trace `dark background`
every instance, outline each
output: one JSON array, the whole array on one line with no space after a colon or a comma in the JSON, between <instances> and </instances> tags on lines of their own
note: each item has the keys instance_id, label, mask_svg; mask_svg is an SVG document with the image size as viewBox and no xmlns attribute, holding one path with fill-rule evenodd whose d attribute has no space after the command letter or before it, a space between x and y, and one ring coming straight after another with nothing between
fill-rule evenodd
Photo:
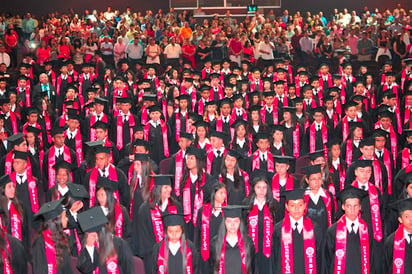
<instances>
[{"instance_id":1,"label":"dark background","mask_svg":"<svg viewBox=\"0 0 412 274\"><path fill-rule=\"evenodd\" d=\"M71 7L75 12L80 13L86 8L90 10L96 9L101 10L110 5L114 9L124 10L125 7L130 6L133 11L143 11L151 8L155 12L160 8L167 12L169 5L169 0L156 0L152 1L142 0L135 1L125 0L65 0L10 0L2 2L1 12L23 13L30 12L36 15L42 15L52 11L68 12ZM305 11L317 12L321 10L327 15L331 14L334 8L342 9L346 7L350 10L362 11L364 6L368 6L370 9L377 7L381 10L388 8L392 10L399 2L406 10L412 9L411 0L362 0L364 1L354 0L339 1L333 0L282 0L281 9L275 10L276 14L281 14L281 10L287 9L291 12L298 10L302 12Z\"/></svg>"}]
</instances>

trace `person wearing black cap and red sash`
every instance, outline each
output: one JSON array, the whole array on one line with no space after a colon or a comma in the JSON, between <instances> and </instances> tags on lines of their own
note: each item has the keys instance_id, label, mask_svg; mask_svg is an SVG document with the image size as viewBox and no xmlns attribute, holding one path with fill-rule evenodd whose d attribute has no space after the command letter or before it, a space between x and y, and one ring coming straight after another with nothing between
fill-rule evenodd
<instances>
[{"instance_id":1,"label":"person wearing black cap and red sash","mask_svg":"<svg viewBox=\"0 0 412 274\"><path fill-rule=\"evenodd\" d=\"M285 195L287 212L283 220L277 223L274 228L272 240L273 243L272 248L275 268L274 273L279 274L288 272L297 274L312 273L321 273L321 256L322 234L318 224L305 216L306 203L304 197L305 189L295 189L281 194Z\"/></svg>"},{"instance_id":2,"label":"person wearing black cap and red sash","mask_svg":"<svg viewBox=\"0 0 412 274\"><path fill-rule=\"evenodd\" d=\"M260 109L260 115L263 123L267 125L278 124L282 118L283 117L279 115L277 108L278 107L274 105L274 92L272 91L263 92L263 93L265 105Z\"/></svg>"},{"instance_id":3,"label":"person wearing black cap and red sash","mask_svg":"<svg viewBox=\"0 0 412 274\"><path fill-rule=\"evenodd\" d=\"M231 126L234 130L232 140L230 144L230 148L236 151L242 157L239 157L239 167L244 170L247 170L248 166L247 158L251 156L255 147L252 138L253 138L251 133L248 133L247 121L242 119L237 119Z\"/></svg>"},{"instance_id":4,"label":"person wearing black cap and red sash","mask_svg":"<svg viewBox=\"0 0 412 274\"><path fill-rule=\"evenodd\" d=\"M73 183L72 172L74 168L71 164L63 160L59 160L53 167L55 171L56 175L56 184L47 191L46 196L46 201L51 201L58 200L67 196L68 190L69 192L68 184Z\"/></svg>"},{"instance_id":5,"label":"person wearing black cap and red sash","mask_svg":"<svg viewBox=\"0 0 412 274\"><path fill-rule=\"evenodd\" d=\"M352 160L357 159L362 155L360 148L361 139L363 138L363 133L364 129L363 125L359 122L352 122L350 123L349 124L349 134L346 140L344 140L342 144L339 139L338 141L341 143L341 156L344 162L349 166L352 162Z\"/></svg>"},{"instance_id":6,"label":"person wearing black cap and red sash","mask_svg":"<svg viewBox=\"0 0 412 274\"><path fill-rule=\"evenodd\" d=\"M308 154L310 159L310 164L313 165L320 165L321 169L322 179L323 183L323 187L333 194L334 195L336 195L336 190L329 169L327 160L325 154L327 155L328 151L326 150L320 150Z\"/></svg>"},{"instance_id":7,"label":"person wearing black cap and red sash","mask_svg":"<svg viewBox=\"0 0 412 274\"><path fill-rule=\"evenodd\" d=\"M210 134L211 148L207 153L206 166L206 172L210 174L216 174L220 173L221 166L223 158L223 157L227 152L227 150L224 145L224 141L226 137L226 134L222 132L218 131L214 131Z\"/></svg>"},{"instance_id":8,"label":"person wearing black cap and red sash","mask_svg":"<svg viewBox=\"0 0 412 274\"><path fill-rule=\"evenodd\" d=\"M387 132L381 129L375 129L373 133L373 137L375 141L375 158L379 161L384 165L387 172L388 180L387 193L388 197L390 197L392 193L392 186L393 178L396 174L394 168L395 168L394 163L394 158L396 159L396 155L395 157L393 157L391 152L385 147L386 142L386 138L388 138L388 136Z\"/></svg>"},{"instance_id":9,"label":"person wearing black cap and red sash","mask_svg":"<svg viewBox=\"0 0 412 274\"><path fill-rule=\"evenodd\" d=\"M259 169L265 170L269 172L274 172L274 165L273 156L269 149L270 144L269 143L269 135L265 133L258 133L256 136L256 144L258 148L252 155L253 156L249 157L249 161L248 168L252 170Z\"/></svg>"},{"instance_id":10,"label":"person wearing black cap and red sash","mask_svg":"<svg viewBox=\"0 0 412 274\"><path fill-rule=\"evenodd\" d=\"M270 145L270 149L269 149L273 156L283 156L287 155L291 156L293 151L289 151L287 145L286 147L286 143L289 141L284 138L284 132L285 128L283 125L277 124L279 125L272 125L269 127L269 131L271 139Z\"/></svg>"},{"instance_id":11,"label":"person wearing black cap and red sash","mask_svg":"<svg viewBox=\"0 0 412 274\"><path fill-rule=\"evenodd\" d=\"M367 128L366 127L361 120L357 115L357 103L352 101L348 101L345 105L346 114L338 123L335 128L338 140L344 141L349 137L350 131L350 124L354 122L359 122L361 123L363 128Z\"/></svg>"},{"instance_id":12,"label":"person wearing black cap and red sash","mask_svg":"<svg viewBox=\"0 0 412 274\"><path fill-rule=\"evenodd\" d=\"M180 197L181 193L180 191L181 185L181 180L183 176L183 173L187 156L187 150L190 146L192 141L193 136L185 131L180 133L178 141L179 150L169 158L171 159L169 169L169 174L173 174L175 177L173 186L176 197Z\"/></svg>"},{"instance_id":13,"label":"person wearing black cap and red sash","mask_svg":"<svg viewBox=\"0 0 412 274\"><path fill-rule=\"evenodd\" d=\"M134 231L137 233L139 246L138 247L138 257L143 258L146 274L152 274L153 258L153 249L154 245L164 239L165 233L161 216L165 214L173 214L182 213L182 206L171 196L172 192L171 181L171 175L153 175L154 181L154 186L150 193L149 199L144 202L141 206L136 220L138 229Z\"/></svg>"},{"instance_id":14,"label":"person wearing black cap and red sash","mask_svg":"<svg viewBox=\"0 0 412 274\"><path fill-rule=\"evenodd\" d=\"M72 274L72 268L70 262L70 256L68 242L67 238L63 230L67 225L67 220L66 213L63 209L62 200L59 200L47 203L42 206L34 217L38 220L42 220L41 228L38 235L34 241L32 249L33 263L33 273L65 274Z\"/></svg>"},{"instance_id":15,"label":"person wearing black cap and red sash","mask_svg":"<svg viewBox=\"0 0 412 274\"><path fill-rule=\"evenodd\" d=\"M256 253L255 256L256 265L259 273L273 273L274 270L272 262L273 258L271 253L273 244L272 239L274 224L281 220L278 203L272 196L270 188L270 182L272 178L271 173L260 170L255 170L251 175L251 191L247 199L243 202L248 205L247 216L246 222L249 235L253 241Z\"/></svg>"},{"instance_id":16,"label":"person wearing black cap and red sash","mask_svg":"<svg viewBox=\"0 0 412 274\"><path fill-rule=\"evenodd\" d=\"M21 127L21 121L19 117L12 111L11 110L10 103L10 99L6 98L0 98L0 110L1 110L0 114L3 114L5 117L4 127L11 133L16 135Z\"/></svg>"},{"instance_id":17,"label":"person wearing black cap and red sash","mask_svg":"<svg viewBox=\"0 0 412 274\"><path fill-rule=\"evenodd\" d=\"M118 103L120 103L119 110L120 110L119 115L115 116L112 121L111 129L112 135L110 139L116 144L116 149L121 150L126 144L130 143L133 138L133 127L138 123L137 117L130 112L130 108L132 107L131 100L127 97L122 97L117 100Z\"/></svg>"},{"instance_id":18,"label":"person wearing black cap and red sash","mask_svg":"<svg viewBox=\"0 0 412 274\"><path fill-rule=\"evenodd\" d=\"M387 136L385 145L387 149L391 152L393 160L394 161L396 161L396 156L398 152L398 143L400 143L400 138L399 134L395 131L394 127L392 124L396 122L396 120L392 119L393 115L388 109L388 107L384 105L380 105L382 106L378 108L378 119L379 119L376 123L375 122L374 129L378 129L379 128L387 132L386 134Z\"/></svg>"},{"instance_id":19,"label":"person wearing black cap and red sash","mask_svg":"<svg viewBox=\"0 0 412 274\"><path fill-rule=\"evenodd\" d=\"M220 115L216 120L216 124L214 130L220 132L222 132L226 134L226 136L224 140L224 143L228 145L230 142L232 134L231 133L231 125L232 125L234 121L230 115L232 106L232 100L228 98L223 99L218 102L219 106Z\"/></svg>"},{"instance_id":20,"label":"person wearing black cap and red sash","mask_svg":"<svg viewBox=\"0 0 412 274\"><path fill-rule=\"evenodd\" d=\"M150 120L149 113L149 108L157 103L157 99L155 94L150 93L151 89L147 89L150 91L143 93L142 98L143 103L138 113L138 122L139 120L141 124L145 124Z\"/></svg>"},{"instance_id":21,"label":"person wearing black cap and red sash","mask_svg":"<svg viewBox=\"0 0 412 274\"><path fill-rule=\"evenodd\" d=\"M26 110L25 110L27 122L22 126L21 131L22 133L26 134L30 128L31 127L33 127L39 130L41 131L35 136L38 136L40 142L40 146L43 147L48 147L48 143L46 129L39 122L39 114L37 108L30 108Z\"/></svg>"},{"instance_id":22,"label":"person wearing black cap and red sash","mask_svg":"<svg viewBox=\"0 0 412 274\"><path fill-rule=\"evenodd\" d=\"M197 218L200 207L202 207L204 200L204 193L203 188L210 183L211 176L205 172L203 162L204 154L202 150L193 147L189 147L186 152L185 163L181 177L179 181L179 185L175 185L175 194L178 193L179 200L182 204L186 230L185 232L188 239L193 240L194 238L194 233L197 223Z\"/></svg>"},{"instance_id":23,"label":"person wearing black cap and red sash","mask_svg":"<svg viewBox=\"0 0 412 274\"><path fill-rule=\"evenodd\" d=\"M404 168L410 164L411 164L411 160L412 148L412 130L410 129L405 129L404 128L403 133L405 137L405 142L404 146L402 150L398 152L396 164L397 171Z\"/></svg>"},{"instance_id":24,"label":"person wearing black cap and red sash","mask_svg":"<svg viewBox=\"0 0 412 274\"><path fill-rule=\"evenodd\" d=\"M287 150L291 152L291 156L295 157L297 159L305 153L305 132L304 127L297 122L296 115L296 107L283 107L283 119L280 124L284 126L283 132L284 136L284 140L287 140L286 144Z\"/></svg>"},{"instance_id":25,"label":"person wearing black cap and red sash","mask_svg":"<svg viewBox=\"0 0 412 274\"><path fill-rule=\"evenodd\" d=\"M131 250L126 241L113 235L111 231L107 227L108 220L103 213L100 207L96 207L83 212L78 215L78 221L83 232L85 233L84 238L84 244L77 262L76 267L82 274L93 273L122 274L130 274L134 273L134 263Z\"/></svg>"},{"instance_id":26,"label":"person wearing black cap and red sash","mask_svg":"<svg viewBox=\"0 0 412 274\"><path fill-rule=\"evenodd\" d=\"M99 121L105 123L109 125L111 124L110 116L107 115L104 111L105 105L109 102L105 99L100 97L96 97L94 100L94 111L88 116L86 118L83 124L82 132L85 137L85 140L90 141L96 141L97 139L96 135L95 130L93 127L94 124Z\"/></svg>"},{"instance_id":27,"label":"person wearing black cap and red sash","mask_svg":"<svg viewBox=\"0 0 412 274\"><path fill-rule=\"evenodd\" d=\"M161 274L165 273L174 274L199 274L198 253L192 241L186 238L185 233L185 224L184 217L180 214L169 214L162 216L165 233L164 239L160 242L154 245L153 250L153 260L152 273L157 273Z\"/></svg>"},{"instance_id":28,"label":"person wearing black cap and red sash","mask_svg":"<svg viewBox=\"0 0 412 274\"><path fill-rule=\"evenodd\" d=\"M348 186L339 194L340 205L345 214L337 220L338 221L328 228L324 241L323 255L322 256L323 273L361 274L366 273L379 273L380 264L378 260L383 259L376 256L376 252L377 248L372 233L368 228L367 222L360 218L361 205L361 201L366 194L364 191L354 187Z\"/></svg>"},{"instance_id":29,"label":"person wearing black cap and red sash","mask_svg":"<svg viewBox=\"0 0 412 274\"><path fill-rule=\"evenodd\" d=\"M314 120L312 124L307 128L306 132L307 138L307 142L309 149L309 153L319 150L325 149L327 143L330 139L332 130L324 121L324 111L322 107L317 107L312 110L313 118Z\"/></svg>"},{"instance_id":30,"label":"person wearing black cap and red sash","mask_svg":"<svg viewBox=\"0 0 412 274\"><path fill-rule=\"evenodd\" d=\"M341 152L340 141L336 139L332 139L328 144L328 150L329 154L327 166L329 167L329 173L334 186L335 196L343 189L345 185L345 181L346 171L347 166L341 156Z\"/></svg>"},{"instance_id":31,"label":"person wearing black cap and red sash","mask_svg":"<svg viewBox=\"0 0 412 274\"><path fill-rule=\"evenodd\" d=\"M399 200L390 206L397 211L398 215L399 227L391 234L386 239L384 245L384 254L382 262L382 273L400 273L398 274L412 273L412 261L408 259L412 256L412 224L410 220L410 217L412 213L412 199L410 198Z\"/></svg>"},{"instance_id":32,"label":"person wearing black cap and red sash","mask_svg":"<svg viewBox=\"0 0 412 274\"><path fill-rule=\"evenodd\" d=\"M57 127L52 130L52 135L53 145L45 152L44 156L42 172L43 174L43 188L44 192L45 192L56 184L56 175L55 171L53 167L59 160L63 160L67 162L72 164L73 166L77 166L76 153L67 146L64 142L64 135L65 129L61 127Z\"/></svg>"},{"instance_id":33,"label":"person wearing black cap and red sash","mask_svg":"<svg viewBox=\"0 0 412 274\"><path fill-rule=\"evenodd\" d=\"M110 157L111 147L99 146L95 147L96 157L96 163L95 167L88 172L85 177L83 183L86 189L88 190L90 198L88 207L91 207L95 205L95 201L97 186L100 180L107 179L113 181L118 182L117 187L115 191L113 191L113 195L116 201L128 208L130 200L130 195L128 187L127 178L125 174L117 167L110 163Z\"/></svg>"},{"instance_id":34,"label":"person wearing black cap and red sash","mask_svg":"<svg viewBox=\"0 0 412 274\"><path fill-rule=\"evenodd\" d=\"M66 129L64 133L65 139L65 145L67 145L71 150L75 151L76 155L76 162L79 167L82 161L83 163L83 138L82 133L80 129L80 116L69 111L67 123L68 128Z\"/></svg>"},{"instance_id":35,"label":"person wearing black cap and red sash","mask_svg":"<svg viewBox=\"0 0 412 274\"><path fill-rule=\"evenodd\" d=\"M215 182L204 185L203 189L205 203L203 205L199 210L197 218L197 224L195 228L194 241L197 249L200 254L199 261L201 272L203 274L207 274L211 272L210 265L210 250L215 247L210 245L211 240L216 236L223 220L223 214L222 207L227 206L227 190L224 184L218 182Z\"/></svg>"},{"instance_id":36,"label":"person wearing black cap and red sash","mask_svg":"<svg viewBox=\"0 0 412 274\"><path fill-rule=\"evenodd\" d=\"M97 121L92 127L92 130L96 131L95 132L95 136L96 140L94 141L99 141L103 142L103 146L112 148L111 153L111 162L115 164L118 164L119 159L121 159L121 153L117 148L113 142L109 140L108 133L108 124L101 121ZM125 147L123 147L123 150L125 150Z\"/></svg>"},{"instance_id":37,"label":"person wearing black cap and red sash","mask_svg":"<svg viewBox=\"0 0 412 274\"><path fill-rule=\"evenodd\" d=\"M190 98L188 94L184 94L177 97L179 101L179 108L177 112L173 113L173 114L169 120L168 123L172 132L176 133L175 134L171 140L171 142L170 149L172 153L176 152L178 149L179 138L181 133L184 132L190 132L190 130L188 120L189 102Z\"/></svg>"}]
</instances>

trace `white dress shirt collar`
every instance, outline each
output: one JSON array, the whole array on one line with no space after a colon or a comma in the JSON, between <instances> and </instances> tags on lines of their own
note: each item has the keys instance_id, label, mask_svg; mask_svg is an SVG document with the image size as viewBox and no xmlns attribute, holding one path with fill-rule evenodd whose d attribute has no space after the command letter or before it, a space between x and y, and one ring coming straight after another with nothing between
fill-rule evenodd
<instances>
[{"instance_id":1,"label":"white dress shirt collar","mask_svg":"<svg viewBox=\"0 0 412 274\"><path fill-rule=\"evenodd\" d=\"M168 245L170 251L173 255L174 257L180 248L181 246L181 244L179 240L178 242L174 243L169 242Z\"/></svg>"},{"instance_id":2,"label":"white dress shirt collar","mask_svg":"<svg viewBox=\"0 0 412 274\"><path fill-rule=\"evenodd\" d=\"M295 229L295 223L297 222L298 224L297 228L299 233L301 233L303 228L303 216L297 221L294 219L290 216L289 215L292 229Z\"/></svg>"},{"instance_id":3,"label":"white dress shirt collar","mask_svg":"<svg viewBox=\"0 0 412 274\"><path fill-rule=\"evenodd\" d=\"M355 233L357 233L359 226L359 221L358 217L354 222L350 221L347 217L346 219L346 225L348 232L351 232L352 230L352 223L354 224L353 228Z\"/></svg>"}]
</instances>

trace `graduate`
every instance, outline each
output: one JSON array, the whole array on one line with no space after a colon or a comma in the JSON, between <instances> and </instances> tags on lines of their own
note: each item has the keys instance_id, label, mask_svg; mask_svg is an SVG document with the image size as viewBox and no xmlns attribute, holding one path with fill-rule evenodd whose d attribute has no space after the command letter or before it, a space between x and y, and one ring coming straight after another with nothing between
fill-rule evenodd
<instances>
[{"instance_id":1,"label":"graduate","mask_svg":"<svg viewBox=\"0 0 412 274\"><path fill-rule=\"evenodd\" d=\"M345 181L346 171L347 166L342 157L341 156L341 151L340 142L336 139L332 139L328 144L328 153L329 151L328 159L329 173L333 183L336 194L343 190L345 185Z\"/></svg>"},{"instance_id":2,"label":"graduate","mask_svg":"<svg viewBox=\"0 0 412 274\"><path fill-rule=\"evenodd\" d=\"M190 147L192 140L193 135L185 131L181 132L178 140L178 144L179 150L169 158L172 160L170 162L169 173L174 175L174 182L173 186L176 197L180 197L181 193L181 181L183 174L184 169L186 165L185 160L187 157L187 149Z\"/></svg>"},{"instance_id":3,"label":"graduate","mask_svg":"<svg viewBox=\"0 0 412 274\"><path fill-rule=\"evenodd\" d=\"M412 272L412 262L408 259L412 254L412 224L410 221L410 217L412 213L412 199L409 198L405 199L399 200L391 205L398 213L399 227L385 239L384 248L384 256L382 262L382 273L396 273L403 274Z\"/></svg>"},{"instance_id":4,"label":"graduate","mask_svg":"<svg viewBox=\"0 0 412 274\"><path fill-rule=\"evenodd\" d=\"M272 261L273 259L271 251L274 243L272 242L273 228L279 219L279 207L277 201L274 200L270 192L270 185L271 175L267 172L259 170L255 170L251 175L251 191L248 198L243 202L248 205L246 222L249 236L252 238L254 244L256 265L259 273L273 273L274 269Z\"/></svg>"},{"instance_id":5,"label":"graduate","mask_svg":"<svg viewBox=\"0 0 412 274\"><path fill-rule=\"evenodd\" d=\"M230 144L230 148L238 152L240 155L245 156L240 159L239 165L243 170L247 170L247 157L250 157L255 149L252 138L252 135L248 133L247 128L247 121L242 119L238 119L231 125L234 129L234 135Z\"/></svg>"},{"instance_id":6,"label":"graduate","mask_svg":"<svg viewBox=\"0 0 412 274\"><path fill-rule=\"evenodd\" d=\"M103 146L107 147L111 147L111 154L110 152L111 160L110 158L111 163L116 164L118 163L119 159L120 159L125 156L121 153L125 151L126 151L126 147L123 147L122 151L119 151L113 142L109 140L108 133L108 124L101 121L98 121L93 124L92 128L95 132L95 141L101 141L103 142Z\"/></svg>"},{"instance_id":7,"label":"graduate","mask_svg":"<svg viewBox=\"0 0 412 274\"><path fill-rule=\"evenodd\" d=\"M345 105L346 114L338 123L335 128L338 140L345 141L349 137L350 131L350 124L356 122L362 123L361 124L363 129L364 128L368 128L363 124L362 119L358 117L357 112L357 103L353 101L348 101Z\"/></svg>"},{"instance_id":8,"label":"graduate","mask_svg":"<svg viewBox=\"0 0 412 274\"><path fill-rule=\"evenodd\" d=\"M72 165L69 163L63 160L59 160L53 167L55 169L56 177L56 185L49 189L46 195L46 201L49 201L58 200L61 198L65 197L69 190L68 185L68 184L73 183L71 173L73 169Z\"/></svg>"},{"instance_id":9,"label":"graduate","mask_svg":"<svg viewBox=\"0 0 412 274\"><path fill-rule=\"evenodd\" d=\"M27 261L28 259L26 253L22 244L19 240L12 236L1 230L0 233L0 251L2 255L2 259L0 263L0 267L5 273L24 274L28 273Z\"/></svg>"},{"instance_id":10,"label":"graduate","mask_svg":"<svg viewBox=\"0 0 412 274\"><path fill-rule=\"evenodd\" d=\"M298 158L306 153L305 149L307 146L304 142L306 141L305 136L305 131L303 127L297 122L296 115L296 107L283 107L283 119L281 123L284 127L283 133L284 135L284 140L286 140L286 145L285 143L286 150L290 152L293 157Z\"/></svg>"},{"instance_id":11,"label":"graduate","mask_svg":"<svg viewBox=\"0 0 412 274\"><path fill-rule=\"evenodd\" d=\"M5 117L4 127L11 133L13 134L17 134L19 129L21 128L21 121L17 114L12 111L11 112L10 99L8 98L0 98L0 114L3 114Z\"/></svg>"},{"instance_id":12,"label":"graduate","mask_svg":"<svg viewBox=\"0 0 412 274\"><path fill-rule=\"evenodd\" d=\"M313 221L309 218L304 216L306 207L304 195L305 189L294 189L296 190L286 191L281 195L285 195L286 203L286 211L284 219L276 224L274 228L272 240L272 255L274 259L274 264L275 268L274 273L280 274L289 271L292 273L321 273L321 247L322 235L318 224Z\"/></svg>"},{"instance_id":13,"label":"graduate","mask_svg":"<svg viewBox=\"0 0 412 274\"><path fill-rule=\"evenodd\" d=\"M213 248L210 244L210 242L217 234L223 220L223 214L222 207L227 206L227 190L225 185L219 182L215 182L204 185L203 189L204 197L204 204L199 210L197 218L197 225L195 226L194 243L198 252L200 252L199 262L200 266L200 270L202 274L207 274L211 272L210 265L210 249Z\"/></svg>"},{"instance_id":14,"label":"graduate","mask_svg":"<svg viewBox=\"0 0 412 274\"><path fill-rule=\"evenodd\" d=\"M242 273L248 273L252 274L258 272L255 260L255 253L253 241L248 235L242 218L242 209L245 206L231 206L223 207L223 214L224 218L223 225L221 225L217 235L212 240L210 244L211 247L210 252L210 269L215 273L235 274Z\"/></svg>"},{"instance_id":15,"label":"graduate","mask_svg":"<svg viewBox=\"0 0 412 274\"><path fill-rule=\"evenodd\" d=\"M209 139L209 131L208 133L209 128L209 124L202 120L199 120L194 123L195 129L195 137L193 142L193 146L202 149L205 153L208 152L211 147L211 143Z\"/></svg>"},{"instance_id":16,"label":"graduate","mask_svg":"<svg viewBox=\"0 0 412 274\"><path fill-rule=\"evenodd\" d=\"M112 135L110 139L115 143L118 150L121 150L126 144L130 143L133 137L133 128L137 123L137 117L130 112L132 105L131 100L126 97L122 97L117 100L119 104L119 110L120 110L119 114L113 118L111 127L112 131L111 130Z\"/></svg>"},{"instance_id":17,"label":"graduate","mask_svg":"<svg viewBox=\"0 0 412 274\"><path fill-rule=\"evenodd\" d=\"M108 219L106 217L100 207L95 207L79 214L78 218L81 229L85 233L84 238L84 244L77 262L76 268L83 274L92 273L109 273L130 274L134 273L134 263L131 250L127 242L122 239L112 235L111 230L107 226Z\"/></svg>"},{"instance_id":18,"label":"graduate","mask_svg":"<svg viewBox=\"0 0 412 274\"><path fill-rule=\"evenodd\" d=\"M283 116L279 116L279 114L277 110L277 106L274 105L274 92L272 91L265 91L267 92L263 92L264 100L264 105L260 110L260 115L263 123L267 125L278 124Z\"/></svg>"},{"instance_id":19,"label":"graduate","mask_svg":"<svg viewBox=\"0 0 412 274\"><path fill-rule=\"evenodd\" d=\"M336 213L334 196L328 191L322 187L322 183L323 185L321 166L319 165L312 165L304 168L305 174L304 178L305 182L308 186L305 195L306 213L305 215L318 224L322 232L325 233L328 227L330 227L335 220L335 211Z\"/></svg>"},{"instance_id":20,"label":"graduate","mask_svg":"<svg viewBox=\"0 0 412 274\"><path fill-rule=\"evenodd\" d=\"M190 99L189 95L185 94L180 95L176 98L179 100L179 108L172 116L168 121L171 131L175 133L171 140L170 149L173 154L178 150L178 144L181 132L190 132L188 120L189 103Z\"/></svg>"},{"instance_id":21,"label":"graduate","mask_svg":"<svg viewBox=\"0 0 412 274\"><path fill-rule=\"evenodd\" d=\"M153 258L152 273L159 273L180 274L184 273L189 274L198 274L200 273L198 261L198 253L192 241L187 239L184 232L185 222L182 214L169 214L162 216L163 221L163 225L165 232L165 236L163 240L155 245L153 249Z\"/></svg>"},{"instance_id":22,"label":"graduate","mask_svg":"<svg viewBox=\"0 0 412 274\"><path fill-rule=\"evenodd\" d=\"M68 242L66 235L63 230L67 225L67 220L66 213L63 209L62 200L57 200L45 204L42 206L34 217L37 219L42 221L40 230L38 235L34 241L32 249L33 263L33 273L67 274L71 274L73 272L70 262L70 254Z\"/></svg>"},{"instance_id":23,"label":"graduate","mask_svg":"<svg viewBox=\"0 0 412 274\"><path fill-rule=\"evenodd\" d=\"M269 135L266 133L258 133L256 136L256 141L257 149L249 159L248 169L252 171L256 169L260 169L265 170L269 172L274 172L274 165L273 156L271 152L269 150L270 145L269 140Z\"/></svg>"},{"instance_id":24,"label":"graduate","mask_svg":"<svg viewBox=\"0 0 412 274\"><path fill-rule=\"evenodd\" d=\"M207 150L206 168L206 172L210 174L216 174L220 173L221 165L222 167L223 156L227 153L227 149L224 145L224 139L226 138L226 134L222 132L218 131L214 131L210 134L211 147L208 152Z\"/></svg>"},{"instance_id":25,"label":"graduate","mask_svg":"<svg viewBox=\"0 0 412 274\"><path fill-rule=\"evenodd\" d=\"M349 123L349 134L346 140L345 139L341 145L341 155L347 166L351 164L353 160L358 159L362 154L360 150L360 144L361 140L363 137L363 133L364 129L361 123L359 122L353 122Z\"/></svg>"},{"instance_id":26,"label":"graduate","mask_svg":"<svg viewBox=\"0 0 412 274\"><path fill-rule=\"evenodd\" d=\"M186 237L190 240L194 240L194 230L197 224L197 220L200 207L203 205L204 199L204 193L203 189L211 180L211 176L205 172L204 165L202 160L204 155L202 150L191 147L187 149L186 155L185 166L183 170L181 180L179 183L179 200L183 207L183 211L185 223L185 231Z\"/></svg>"},{"instance_id":27,"label":"graduate","mask_svg":"<svg viewBox=\"0 0 412 274\"><path fill-rule=\"evenodd\" d=\"M222 132L226 135L224 140L225 144L229 145L231 138L231 126L235 120L230 116L232 105L232 100L228 98L223 99L219 101L219 106L220 116L216 119L215 130L215 131Z\"/></svg>"},{"instance_id":28,"label":"graduate","mask_svg":"<svg viewBox=\"0 0 412 274\"><path fill-rule=\"evenodd\" d=\"M324 111L322 107L317 107L312 110L313 117L314 121L306 130L307 143L309 147L309 152L313 152L319 150L326 149L326 144L331 138L331 128L328 127L324 121Z\"/></svg>"},{"instance_id":29,"label":"graduate","mask_svg":"<svg viewBox=\"0 0 412 274\"><path fill-rule=\"evenodd\" d=\"M161 216L165 214L173 214L182 213L182 207L172 196L171 175L153 175L154 181L154 186L150 193L149 199L144 202L140 207L137 219L138 228L135 232L138 239L139 246L138 247L138 256L143 259L145 267L146 273L151 273L153 262L152 263L154 245L159 242L164 238L164 230Z\"/></svg>"},{"instance_id":30,"label":"graduate","mask_svg":"<svg viewBox=\"0 0 412 274\"><path fill-rule=\"evenodd\" d=\"M110 163L110 156L111 148L103 146L97 146L95 149L96 154L95 163L95 167L89 171L86 175L83 183L85 187L88 191L90 198L88 207L91 207L95 205L95 199L96 195L97 185L99 181L106 178L112 181L118 182L117 186L113 193L115 200L127 208L128 208L130 200L130 196L128 184L126 175L117 167Z\"/></svg>"},{"instance_id":31,"label":"graduate","mask_svg":"<svg viewBox=\"0 0 412 274\"><path fill-rule=\"evenodd\" d=\"M331 274L340 272L347 274L378 273L380 267L378 262L381 258L376 257L376 243L373 239L373 233L369 231L367 223L360 217L360 212L362 208L361 203L362 198L366 196L366 192L354 187L348 186L339 194L339 198L341 207L345 214L337 220L338 221L328 228L324 244L322 259L323 273Z\"/></svg>"},{"instance_id":32,"label":"graduate","mask_svg":"<svg viewBox=\"0 0 412 274\"><path fill-rule=\"evenodd\" d=\"M330 175L327 159L328 151L326 150L318 150L320 151L315 151L311 153L309 153L310 163L313 165L320 165L323 184L322 186L334 195L336 194L336 190L333 182L331 174Z\"/></svg>"},{"instance_id":33,"label":"graduate","mask_svg":"<svg viewBox=\"0 0 412 274\"><path fill-rule=\"evenodd\" d=\"M94 97L94 111L90 113L90 115L86 117L83 124L83 128L82 132L86 141L96 141L97 137L96 136L96 129L92 128L92 127L96 122L100 121L107 124L111 124L111 121L109 117L104 111L105 106L108 102L108 100L104 98L100 97L96 97L95 99Z\"/></svg>"}]
</instances>

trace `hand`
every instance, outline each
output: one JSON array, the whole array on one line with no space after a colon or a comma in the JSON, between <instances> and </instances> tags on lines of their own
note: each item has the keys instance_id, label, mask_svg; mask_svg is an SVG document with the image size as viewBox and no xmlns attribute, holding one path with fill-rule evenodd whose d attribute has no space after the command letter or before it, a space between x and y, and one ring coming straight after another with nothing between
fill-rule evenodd
<instances>
[{"instance_id":1,"label":"hand","mask_svg":"<svg viewBox=\"0 0 412 274\"><path fill-rule=\"evenodd\" d=\"M4 133L5 132L0 132L0 140L3 141L7 138L6 137Z\"/></svg>"},{"instance_id":2,"label":"hand","mask_svg":"<svg viewBox=\"0 0 412 274\"><path fill-rule=\"evenodd\" d=\"M86 243L87 246L95 246L93 245L97 242L98 238L97 233L95 232L89 232L87 236Z\"/></svg>"}]
</instances>

